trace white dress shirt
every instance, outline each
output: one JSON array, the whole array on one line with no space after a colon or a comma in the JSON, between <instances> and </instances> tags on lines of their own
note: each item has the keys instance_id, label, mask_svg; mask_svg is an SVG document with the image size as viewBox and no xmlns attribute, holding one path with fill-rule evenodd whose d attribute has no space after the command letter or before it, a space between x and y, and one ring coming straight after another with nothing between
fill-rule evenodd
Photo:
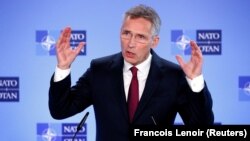
<instances>
[{"instance_id":1,"label":"white dress shirt","mask_svg":"<svg viewBox=\"0 0 250 141\"><path fill-rule=\"evenodd\" d=\"M149 70L151 63L152 55L150 54L147 59L143 62L136 66L138 70L137 73L138 80L139 86L139 99L140 99L144 90L145 86L145 85L149 71ZM124 83L124 87L126 98L127 100L128 95L128 91L129 87L132 77L132 73L130 70L130 69L133 65L130 64L124 60L123 75ZM204 87L204 79L202 73L200 76L196 77L193 79L192 80L186 77L186 79L189 85L193 92L200 92ZM70 73L70 68L65 70L63 70L59 68L56 66L54 77L54 82L57 82L62 80L67 77Z\"/></svg>"},{"instance_id":2,"label":"white dress shirt","mask_svg":"<svg viewBox=\"0 0 250 141\"><path fill-rule=\"evenodd\" d=\"M137 74L138 81L139 87L139 99L141 98L143 91L145 87L146 80L149 72L152 56L151 53L146 60L139 64L140 65L134 66L138 69ZM128 92L132 77L132 73L130 69L130 68L134 65L130 64L124 60L123 75L124 83L124 87L126 98L127 100L128 96Z\"/></svg>"}]
</instances>

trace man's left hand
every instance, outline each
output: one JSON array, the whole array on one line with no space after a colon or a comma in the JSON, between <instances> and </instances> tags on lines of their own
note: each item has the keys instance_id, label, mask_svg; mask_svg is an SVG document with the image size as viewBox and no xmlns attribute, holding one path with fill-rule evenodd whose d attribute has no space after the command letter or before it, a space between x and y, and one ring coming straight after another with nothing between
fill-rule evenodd
<instances>
[{"instance_id":1,"label":"man's left hand","mask_svg":"<svg viewBox=\"0 0 250 141\"><path fill-rule=\"evenodd\" d=\"M189 79L192 79L202 74L202 72L203 58L202 53L200 49L196 43L195 41L190 41L191 51L191 57L189 61L188 62L184 62L184 61L180 55L177 55L176 58L179 64L186 75Z\"/></svg>"}]
</instances>

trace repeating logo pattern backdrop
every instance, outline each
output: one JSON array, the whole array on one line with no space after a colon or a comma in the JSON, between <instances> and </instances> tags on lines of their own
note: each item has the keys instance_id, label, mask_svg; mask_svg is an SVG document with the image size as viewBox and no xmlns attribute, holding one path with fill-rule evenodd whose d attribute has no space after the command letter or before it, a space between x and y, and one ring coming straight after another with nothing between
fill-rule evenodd
<instances>
[{"instance_id":1,"label":"repeating logo pattern backdrop","mask_svg":"<svg viewBox=\"0 0 250 141\"><path fill-rule=\"evenodd\" d=\"M118 2L114 0L106 1L89 1L84 2L80 0L72 1L57 1L30 2L27 6L20 1L14 0L12 1L2 1L0 5L0 16L1 20L0 25L1 38L0 57L0 111L1 115L0 120L0 134L1 140L6 141L24 140L31 141L66 141L71 140L82 117L82 113L72 117L62 120L55 120L50 115L48 107L48 94L49 82L55 68L56 63L55 48L56 42L60 35L61 30L67 26L72 26L72 33L70 41L72 49L75 49L79 42L84 41L86 44L75 61L72 65L72 84L82 75L89 65L91 59L115 53L120 49L119 33L122 20L123 12L132 6L141 3L141 1L127 2ZM164 58L177 63L174 56L179 53L187 60L190 56L190 51L189 41L194 40L198 43L204 55L204 66L203 70L205 79L211 92L214 102L214 106L215 122L219 124L250 124L250 116L249 112L250 104L250 69L249 65L250 55L250 47L248 43L250 32L250 15L248 14L250 3L246 0L239 1L233 0L229 2L225 0L218 1L214 0L198 1L194 0L160 1L149 0L142 3L153 6L159 13L162 18L162 29L160 34L161 38L159 46L155 49L158 54ZM76 140L83 141L95 141L95 119L92 107L90 107L83 112L89 111L90 115L87 120L83 128L76 137ZM177 117L176 124L182 124L181 118Z\"/></svg>"},{"instance_id":2,"label":"repeating logo pattern backdrop","mask_svg":"<svg viewBox=\"0 0 250 141\"><path fill-rule=\"evenodd\" d=\"M0 101L5 102L3 101L8 102L12 102L10 101L14 102L14 101L18 102L19 100L19 78L17 77L0 77Z\"/></svg>"},{"instance_id":3,"label":"repeating logo pattern backdrop","mask_svg":"<svg viewBox=\"0 0 250 141\"><path fill-rule=\"evenodd\" d=\"M190 55L191 53L191 48L189 44L190 40L195 40L199 46L201 50L203 55L220 55L221 53L222 48L221 43L222 35L221 30L206 30L202 29L204 30L172 30L171 33L171 39L172 47L171 45L172 52L174 55L179 54Z\"/></svg>"},{"instance_id":4,"label":"repeating logo pattern backdrop","mask_svg":"<svg viewBox=\"0 0 250 141\"><path fill-rule=\"evenodd\" d=\"M36 33L36 54L39 55L56 55L55 44L56 46L56 39L58 39L60 35L61 32L59 30L57 31L39 30L37 30ZM71 45L72 49L75 49L80 42L86 42L86 31L82 30L73 30L71 36L70 43L70 47ZM81 51L79 54L80 55L86 55L86 45Z\"/></svg>"},{"instance_id":5,"label":"repeating logo pattern backdrop","mask_svg":"<svg viewBox=\"0 0 250 141\"><path fill-rule=\"evenodd\" d=\"M74 140L81 141L87 141L86 137L87 133L87 127L86 123L85 125L78 133L77 130L78 123L41 123L37 123L37 141L71 141L74 135L76 134L76 136Z\"/></svg>"}]
</instances>

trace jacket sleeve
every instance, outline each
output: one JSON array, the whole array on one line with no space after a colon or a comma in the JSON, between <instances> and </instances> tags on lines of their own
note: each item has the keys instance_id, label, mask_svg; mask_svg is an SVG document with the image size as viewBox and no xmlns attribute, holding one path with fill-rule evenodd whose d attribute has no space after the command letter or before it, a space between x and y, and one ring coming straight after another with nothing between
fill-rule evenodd
<instances>
[{"instance_id":1,"label":"jacket sleeve","mask_svg":"<svg viewBox=\"0 0 250 141\"><path fill-rule=\"evenodd\" d=\"M178 103L179 103L178 108L180 115L182 118L185 125L212 125L214 122L214 115L212 109L212 100L211 95L205 82L205 85L202 91L198 93L192 92L192 91L188 85L187 83L182 83L181 86L180 87Z\"/></svg>"},{"instance_id":2,"label":"jacket sleeve","mask_svg":"<svg viewBox=\"0 0 250 141\"><path fill-rule=\"evenodd\" d=\"M53 79L54 75L53 74L50 81L49 94L49 108L51 116L55 119L64 119L74 115L82 111L90 105L91 105L92 101L91 96L91 87L89 79L90 69L88 69L79 79L75 85L71 87L71 76L69 75L64 79L58 82L54 82Z\"/></svg>"}]
</instances>

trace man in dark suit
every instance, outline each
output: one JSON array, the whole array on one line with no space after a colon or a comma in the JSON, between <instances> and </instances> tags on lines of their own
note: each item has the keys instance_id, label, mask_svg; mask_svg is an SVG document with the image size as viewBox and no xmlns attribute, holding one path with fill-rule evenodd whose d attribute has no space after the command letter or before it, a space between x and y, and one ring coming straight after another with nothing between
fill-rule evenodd
<instances>
[{"instance_id":1,"label":"man in dark suit","mask_svg":"<svg viewBox=\"0 0 250 141\"><path fill-rule=\"evenodd\" d=\"M69 43L70 39L71 30L68 26L63 30L56 46L58 63L54 74L51 79L49 93L49 107L52 117L56 119L63 119L74 115L82 111L93 104L96 120L96 130L97 134L96 141L128 141L129 128L133 125L173 125L177 113L179 113L185 125L211 125L214 121L214 116L212 110L212 98L203 77L202 72L203 57L199 48L193 40L190 43L192 50L191 59L186 63L180 56L176 56L179 66L159 57L153 50L157 45L159 41L159 34L161 22L159 17L155 10L145 5L138 5L128 10L125 14L120 34L121 46L121 52L116 54L92 60L90 66L87 70L79 79L74 86L71 86L70 67L75 58L83 47L85 43L80 43L76 49L72 50ZM131 79L133 80L135 75L136 99L132 108L128 104L130 100L130 87ZM130 71L130 67L136 67L136 75Z\"/></svg>"}]
</instances>

